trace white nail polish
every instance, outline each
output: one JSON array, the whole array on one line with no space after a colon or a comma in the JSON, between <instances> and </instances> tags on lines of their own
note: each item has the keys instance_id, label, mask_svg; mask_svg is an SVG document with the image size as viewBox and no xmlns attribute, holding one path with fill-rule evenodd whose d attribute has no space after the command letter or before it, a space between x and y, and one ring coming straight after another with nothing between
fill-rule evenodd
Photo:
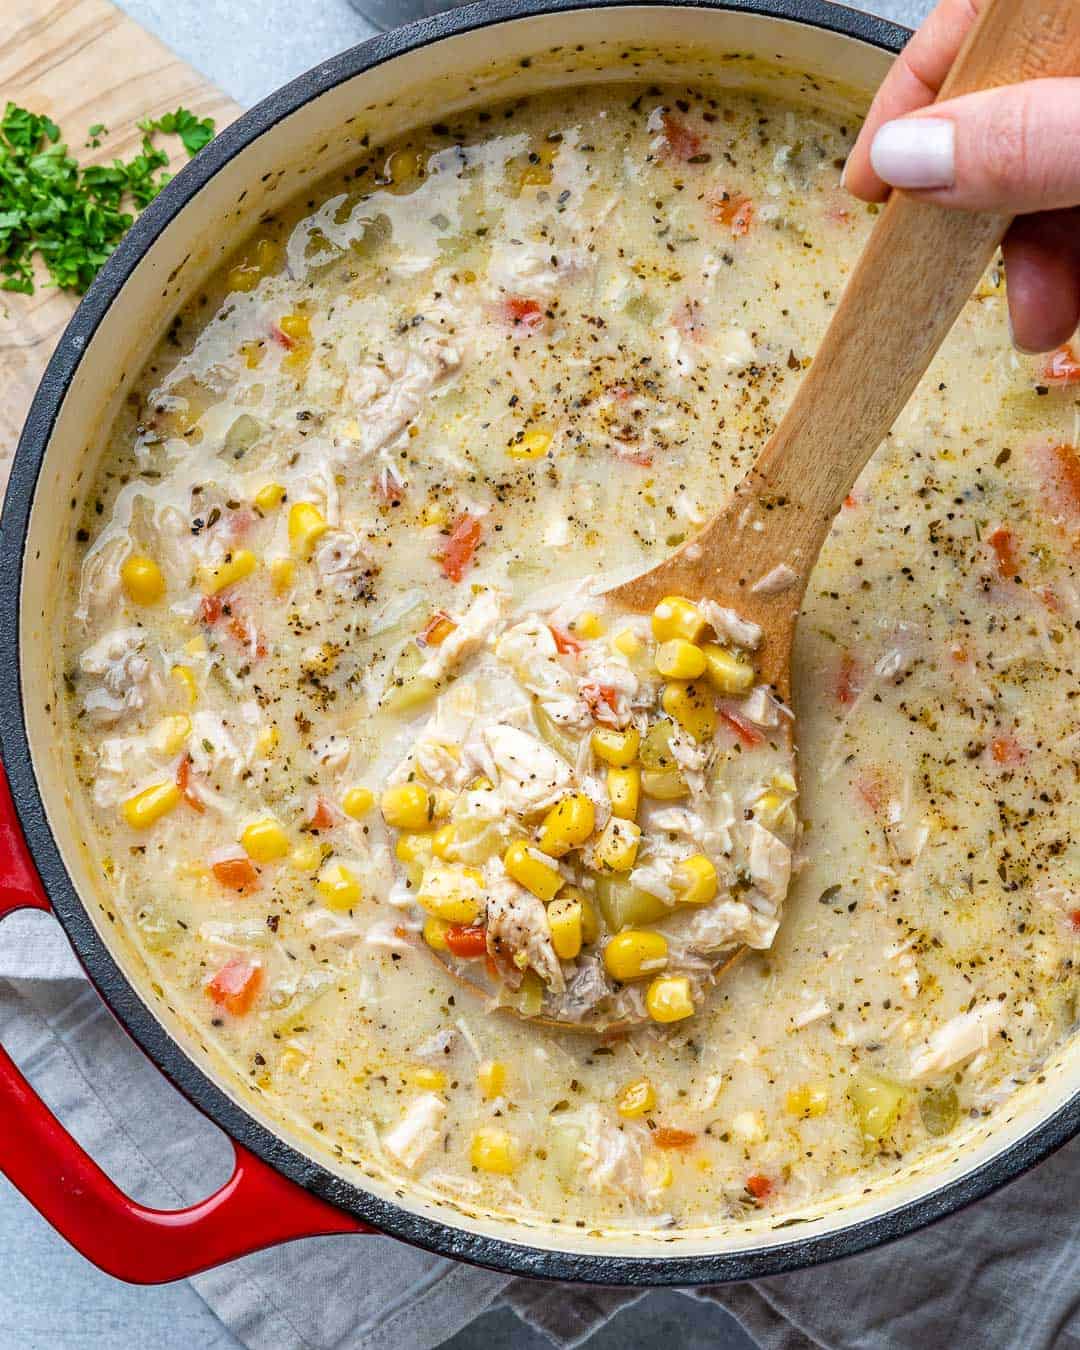
<instances>
[{"instance_id":1,"label":"white nail polish","mask_svg":"<svg viewBox=\"0 0 1080 1350\"><path fill-rule=\"evenodd\" d=\"M955 180L955 126L951 120L913 117L887 122L881 126L874 137L870 154L872 166L879 177L894 187L910 189L939 189L951 187Z\"/></svg>"}]
</instances>

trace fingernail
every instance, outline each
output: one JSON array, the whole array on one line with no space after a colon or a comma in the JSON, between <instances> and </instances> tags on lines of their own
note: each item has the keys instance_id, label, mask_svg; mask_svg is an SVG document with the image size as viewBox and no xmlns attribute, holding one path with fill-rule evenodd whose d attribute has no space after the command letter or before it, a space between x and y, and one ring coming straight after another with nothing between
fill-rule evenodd
<instances>
[{"instance_id":1,"label":"fingernail","mask_svg":"<svg viewBox=\"0 0 1080 1350\"><path fill-rule=\"evenodd\" d=\"M952 186L955 180L955 128L952 120L912 117L884 123L877 132L871 147L871 163L878 176L892 186L904 189L940 189Z\"/></svg>"}]
</instances>

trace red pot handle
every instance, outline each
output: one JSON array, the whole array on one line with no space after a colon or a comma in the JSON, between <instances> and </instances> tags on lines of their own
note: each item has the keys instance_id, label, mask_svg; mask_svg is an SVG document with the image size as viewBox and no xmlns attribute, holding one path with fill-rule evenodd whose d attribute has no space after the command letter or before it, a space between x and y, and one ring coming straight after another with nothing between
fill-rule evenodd
<instances>
[{"instance_id":1,"label":"red pot handle","mask_svg":"<svg viewBox=\"0 0 1080 1350\"><path fill-rule=\"evenodd\" d=\"M235 1142L235 1168L230 1178L219 1190L195 1206L173 1211L152 1209L134 1202L117 1187L61 1125L29 1085L7 1053L0 1046L0 1169L56 1230L91 1262L117 1278L144 1285L182 1278L269 1246L307 1236L376 1231L285 1177ZM4 772L0 765L0 920L21 908L52 909L24 841Z\"/></svg>"}]
</instances>

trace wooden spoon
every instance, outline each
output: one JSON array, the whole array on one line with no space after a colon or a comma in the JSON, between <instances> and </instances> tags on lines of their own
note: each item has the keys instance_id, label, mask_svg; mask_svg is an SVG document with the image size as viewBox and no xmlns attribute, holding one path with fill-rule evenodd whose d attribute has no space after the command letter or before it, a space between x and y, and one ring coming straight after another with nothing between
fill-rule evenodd
<instances>
[{"instance_id":1,"label":"wooden spoon","mask_svg":"<svg viewBox=\"0 0 1080 1350\"><path fill-rule=\"evenodd\" d=\"M893 192L850 278L820 347L782 421L724 508L692 539L656 567L608 591L609 599L631 610L648 613L666 594L713 599L762 627L759 671L785 702L790 698L792 637L807 582L836 515L860 473L891 428L983 274L1011 223L1011 216L952 211ZM1080 0L989 0L956 60L938 98L943 99L1033 78L1080 74Z\"/></svg>"},{"instance_id":2,"label":"wooden spoon","mask_svg":"<svg viewBox=\"0 0 1080 1350\"><path fill-rule=\"evenodd\" d=\"M850 278L820 347L783 420L724 508L694 537L656 567L606 592L609 599L628 610L649 613L665 595L712 599L762 627L763 640L757 654L759 674L786 703L790 700L792 642L805 588L838 510L919 382L991 260L1011 222L1011 216L952 211L893 192ZM1080 0L988 0L938 95L942 99L1029 79L1080 74ZM621 1029L595 1020L571 1023L536 1017L528 1020L594 1033ZM713 975L718 977L743 954L743 949L720 953ZM476 991L490 996L459 967L453 973Z\"/></svg>"}]
</instances>

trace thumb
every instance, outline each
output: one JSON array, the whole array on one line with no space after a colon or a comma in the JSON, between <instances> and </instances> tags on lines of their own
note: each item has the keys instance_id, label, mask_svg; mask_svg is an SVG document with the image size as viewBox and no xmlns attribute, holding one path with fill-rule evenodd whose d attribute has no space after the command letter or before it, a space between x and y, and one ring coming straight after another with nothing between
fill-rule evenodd
<instances>
[{"instance_id":1,"label":"thumb","mask_svg":"<svg viewBox=\"0 0 1080 1350\"><path fill-rule=\"evenodd\" d=\"M943 101L882 125L873 139L870 155L874 171L887 183L949 207L1019 214L1080 205L1080 78L1035 80Z\"/></svg>"}]
</instances>

